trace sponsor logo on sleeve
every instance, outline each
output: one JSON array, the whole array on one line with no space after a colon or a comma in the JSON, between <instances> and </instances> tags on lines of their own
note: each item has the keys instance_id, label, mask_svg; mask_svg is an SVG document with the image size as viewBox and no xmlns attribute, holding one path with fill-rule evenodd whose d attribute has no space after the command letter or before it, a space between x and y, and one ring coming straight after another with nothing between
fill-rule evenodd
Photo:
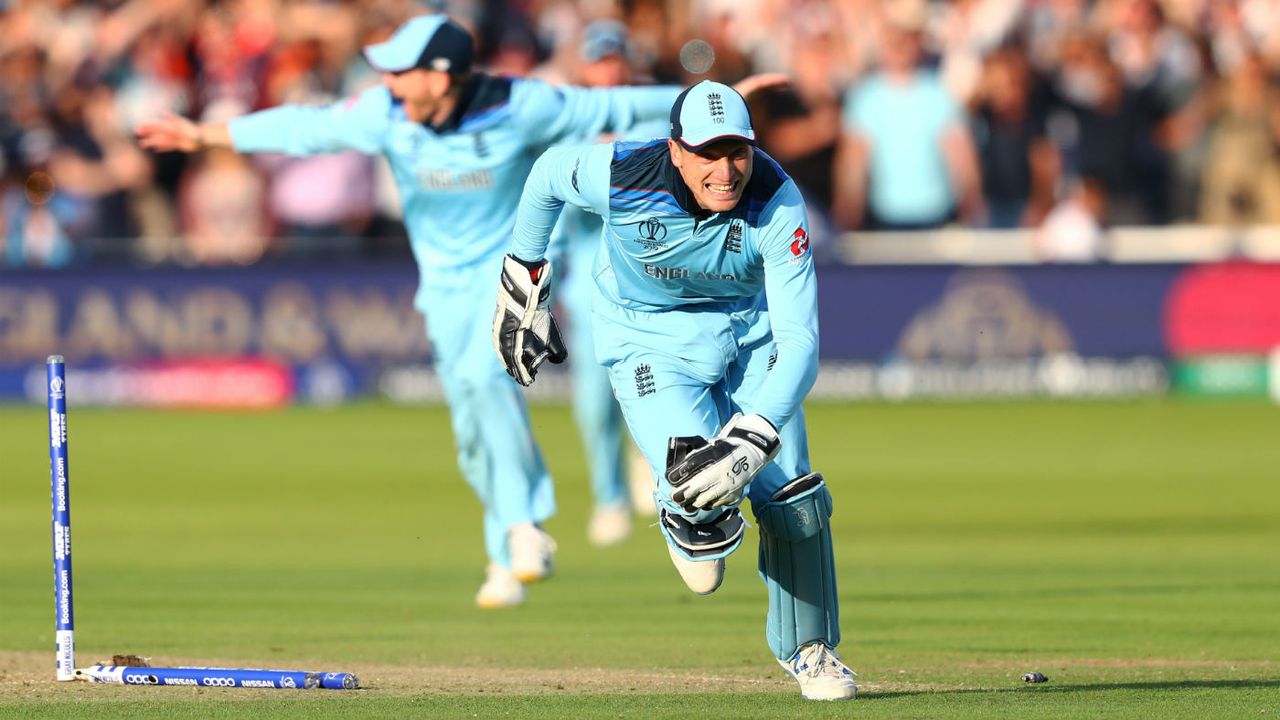
<instances>
[{"instance_id":1,"label":"sponsor logo on sleeve","mask_svg":"<svg viewBox=\"0 0 1280 720\"><path fill-rule=\"evenodd\" d=\"M808 234L804 227L800 226L794 231L792 242L790 248L792 255L798 258L804 255L810 249L810 242Z\"/></svg>"}]
</instances>

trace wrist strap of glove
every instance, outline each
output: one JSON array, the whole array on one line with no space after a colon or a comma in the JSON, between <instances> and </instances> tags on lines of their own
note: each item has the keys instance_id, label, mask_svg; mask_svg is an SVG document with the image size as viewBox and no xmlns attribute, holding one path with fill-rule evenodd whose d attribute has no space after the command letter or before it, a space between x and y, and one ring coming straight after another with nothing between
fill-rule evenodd
<instances>
[{"instance_id":1,"label":"wrist strap of glove","mask_svg":"<svg viewBox=\"0 0 1280 720\"><path fill-rule=\"evenodd\" d=\"M781 443L777 429L766 418L757 414L735 416L726 426L721 434L725 437L747 443L758 448L767 457L771 457L779 451Z\"/></svg>"},{"instance_id":2,"label":"wrist strap of glove","mask_svg":"<svg viewBox=\"0 0 1280 720\"><path fill-rule=\"evenodd\" d=\"M509 253L508 257L528 270L531 281L537 283L541 275L543 269L547 264L546 259L535 261L527 261Z\"/></svg>"}]
</instances>

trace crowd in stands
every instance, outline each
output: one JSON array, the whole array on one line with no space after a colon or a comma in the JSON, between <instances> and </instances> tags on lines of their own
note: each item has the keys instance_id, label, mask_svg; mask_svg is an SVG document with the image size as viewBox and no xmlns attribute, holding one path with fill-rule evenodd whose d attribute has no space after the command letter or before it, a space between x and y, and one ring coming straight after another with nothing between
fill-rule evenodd
<instances>
[{"instance_id":1,"label":"crowd in stands","mask_svg":"<svg viewBox=\"0 0 1280 720\"><path fill-rule=\"evenodd\" d=\"M584 29L604 18L626 25L625 56L640 81L685 84L707 77L731 83L751 72L780 71L790 75L790 87L752 99L762 148L778 159L806 193L816 229L838 230L925 230L952 225L976 228L1038 228L1058 257L1089 256L1088 238L1111 226L1194 222L1221 225L1280 225L1280 0L439 0L6 0L0 8L0 267L35 267L124 260L149 264L245 264L268 258L405 254L393 184L380 160L349 153L303 158L213 152L195 156L157 155L138 149L131 128L168 111L199 119L222 119L281 103L332 103L379 81L358 52L418 13L444 10L474 31L483 68L502 74L572 77L583 60ZM706 75L692 73L681 64L681 52L693 38L708 42L716 60Z\"/></svg>"}]
</instances>

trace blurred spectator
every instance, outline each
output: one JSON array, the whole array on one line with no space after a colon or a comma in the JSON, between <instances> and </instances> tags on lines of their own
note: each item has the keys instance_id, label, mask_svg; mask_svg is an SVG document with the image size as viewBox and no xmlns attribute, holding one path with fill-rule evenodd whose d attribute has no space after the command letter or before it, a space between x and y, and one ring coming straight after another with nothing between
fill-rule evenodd
<instances>
[{"instance_id":1,"label":"blurred spectator","mask_svg":"<svg viewBox=\"0 0 1280 720\"><path fill-rule=\"evenodd\" d=\"M275 41L275 29L270 17L262 17L256 4L242 2L207 6L200 15L194 38L194 54L198 69L195 79L198 107L207 108L219 102L232 102L249 109L259 107L263 92L259 85Z\"/></svg>"},{"instance_id":2,"label":"blurred spectator","mask_svg":"<svg viewBox=\"0 0 1280 720\"><path fill-rule=\"evenodd\" d=\"M1151 96L1168 116L1157 129L1158 142L1169 157L1167 211L1153 220L1163 223L1195 215L1194 192L1201 173L1202 156L1192 134L1200 131L1198 92L1203 86L1204 69L1201 58L1204 52L1186 32L1168 21L1165 7L1156 0L1113 0L1109 6L1107 33L1110 55L1120 69L1129 88ZM1188 123L1197 126L1187 133Z\"/></svg>"},{"instance_id":3,"label":"blurred spectator","mask_svg":"<svg viewBox=\"0 0 1280 720\"><path fill-rule=\"evenodd\" d=\"M1207 222L1221 224L1280 224L1280 89L1268 78L1267 69L1258 55L1247 55L1238 62L1224 89L1222 107L1209 133L1207 163L1205 167L1201 201L1201 219Z\"/></svg>"},{"instance_id":4,"label":"blurred spectator","mask_svg":"<svg viewBox=\"0 0 1280 720\"><path fill-rule=\"evenodd\" d=\"M1025 0L954 0L942 6L936 24L938 51L941 56L940 69L944 85L957 101L965 105L970 104L982 81L984 73L983 59L1006 43L1015 27Z\"/></svg>"},{"instance_id":5,"label":"blurred spectator","mask_svg":"<svg viewBox=\"0 0 1280 720\"><path fill-rule=\"evenodd\" d=\"M266 256L322 252L404 254L403 231L385 163L341 156L268 162L253 170L211 159L200 166L179 154L149 155L127 147L127 133L140 120L165 114L199 115L227 100L251 110L286 101L324 102L359 90L372 77L357 50L415 13L448 11L478 36L481 62L493 70L523 75L544 58L564 78L578 71L582 27L602 18L616 18L629 32L631 61L639 74L663 82L688 83L706 77L732 82L753 71L789 73L793 86L755 106L762 148L779 160L803 189L818 228L828 210L844 227L930 228L955 220L994 227L1035 226L1063 192L1088 176L1107 189L1106 223L1272 222L1271 87L1280 68L1280 3L1275 0L538 0L110 0L15 0L0 3L0 148L6 168L6 233L20 216L23 229L92 262L126 257L147 262L240 261L255 254L227 239L228 258L209 250L209 225L192 218L248 211L242 201L258 188L274 217L229 225L266 228L299 241L257 243ZM694 37L711 44L716 61L697 76L680 64L680 49ZM25 183L37 172L48 173L52 190L40 205L30 203ZM221 212L189 193L212 185L232 196Z\"/></svg>"},{"instance_id":6,"label":"blurred spectator","mask_svg":"<svg viewBox=\"0 0 1280 720\"><path fill-rule=\"evenodd\" d=\"M1046 94L1033 76L1024 53L1019 46L1009 46L988 56L984 64L983 77L977 90L973 121L975 140L980 158L984 197L986 201L988 227L1002 229L1033 226L1041 222L1052 206L1060 172L1060 157L1047 135L1046 120L1048 110Z\"/></svg>"},{"instance_id":7,"label":"blurred spectator","mask_svg":"<svg viewBox=\"0 0 1280 720\"><path fill-rule=\"evenodd\" d=\"M1047 75L1053 74L1062 62L1062 48L1069 38L1088 32L1090 0L1044 0L1040 2L1030 3L1026 10L1023 26L1030 62L1037 72Z\"/></svg>"},{"instance_id":8,"label":"blurred spectator","mask_svg":"<svg viewBox=\"0 0 1280 720\"><path fill-rule=\"evenodd\" d=\"M200 264L247 264L259 259L265 252L271 229L266 210L266 183L254 169L250 159L229 149L219 148L208 151L197 158L181 189L179 198L189 257ZM223 122L246 111L236 100L228 98L210 105L201 119L206 122Z\"/></svg>"},{"instance_id":9,"label":"blurred spectator","mask_svg":"<svg viewBox=\"0 0 1280 720\"><path fill-rule=\"evenodd\" d=\"M1181 106L1192 94L1201 76L1199 54L1194 44L1184 32L1166 22L1164 8L1155 0L1112 0L1109 6L1108 41L1110 55L1128 87L1151 91L1164 107L1173 108Z\"/></svg>"},{"instance_id":10,"label":"blurred spectator","mask_svg":"<svg viewBox=\"0 0 1280 720\"><path fill-rule=\"evenodd\" d=\"M61 267L73 260L73 246L63 227L64 221L72 212L68 204L56 195L52 178L45 171L35 171L23 183L9 185L0 199L0 217L3 221L3 256L7 264L13 267Z\"/></svg>"},{"instance_id":11,"label":"blurred spectator","mask_svg":"<svg viewBox=\"0 0 1280 720\"><path fill-rule=\"evenodd\" d=\"M1106 213L1107 191L1104 180L1094 177L1085 177L1078 181L1067 197L1052 210L1033 236L1033 245L1038 259L1051 262L1090 262L1098 259L1102 248Z\"/></svg>"},{"instance_id":12,"label":"blurred spectator","mask_svg":"<svg viewBox=\"0 0 1280 720\"><path fill-rule=\"evenodd\" d=\"M761 117L756 124L758 137L771 156L777 160L802 190L810 211L811 222L819 222L830 213L832 205L832 182L836 151L841 132L841 93L852 65L850 43L857 40L840 32L840 18L830 6L810 2L786 23L786 36L789 55L786 65L792 84L782 90L765 95Z\"/></svg>"},{"instance_id":13,"label":"blurred spectator","mask_svg":"<svg viewBox=\"0 0 1280 720\"><path fill-rule=\"evenodd\" d=\"M286 251L298 255L355 255L362 251L362 237L375 212L375 158L349 151L300 158L267 153L253 160L268 177L268 209L280 236L288 245ZM357 63L353 54L358 45L356 18L342 8L312 8L316 15L313 23L295 14L291 41L278 48L266 73L264 105L298 104L325 105L355 94L377 78L372 73L362 74L351 71L351 65Z\"/></svg>"},{"instance_id":14,"label":"blurred spectator","mask_svg":"<svg viewBox=\"0 0 1280 720\"><path fill-rule=\"evenodd\" d=\"M1100 39L1093 36L1077 36L1068 40L1063 50L1063 63L1056 79L1055 89L1072 125L1071 133L1055 138L1066 147L1069 166L1075 177L1092 176L1101 179L1108 189L1108 225L1135 225L1167 222L1169 217L1169 165L1166 153L1157 140L1156 126L1168 116L1168 110L1151 88L1132 88L1126 85L1120 68L1112 61Z\"/></svg>"},{"instance_id":15,"label":"blurred spectator","mask_svg":"<svg viewBox=\"0 0 1280 720\"><path fill-rule=\"evenodd\" d=\"M921 37L926 14L923 4L914 0L902 0L886 6L879 50L880 68L857 86L847 99L844 110L844 135L837 162L834 203L837 220L847 228L864 227L883 230L936 228L958 217L969 223L977 220L983 211L977 155L960 109L942 85L937 72L922 65Z\"/></svg>"}]
</instances>

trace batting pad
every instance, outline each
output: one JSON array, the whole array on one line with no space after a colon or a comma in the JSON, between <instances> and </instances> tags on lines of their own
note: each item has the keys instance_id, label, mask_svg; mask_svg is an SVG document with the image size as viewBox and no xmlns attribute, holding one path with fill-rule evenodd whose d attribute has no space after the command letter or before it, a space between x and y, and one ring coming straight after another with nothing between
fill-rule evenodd
<instances>
[{"instance_id":1,"label":"batting pad","mask_svg":"<svg viewBox=\"0 0 1280 720\"><path fill-rule=\"evenodd\" d=\"M818 640L835 649L840 640L837 590L829 519L832 512L832 500L821 474L812 473L793 480L779 490L756 513L760 534L759 570L767 586L769 598L766 635L771 649L779 660L789 659L800 646Z\"/></svg>"}]
</instances>

